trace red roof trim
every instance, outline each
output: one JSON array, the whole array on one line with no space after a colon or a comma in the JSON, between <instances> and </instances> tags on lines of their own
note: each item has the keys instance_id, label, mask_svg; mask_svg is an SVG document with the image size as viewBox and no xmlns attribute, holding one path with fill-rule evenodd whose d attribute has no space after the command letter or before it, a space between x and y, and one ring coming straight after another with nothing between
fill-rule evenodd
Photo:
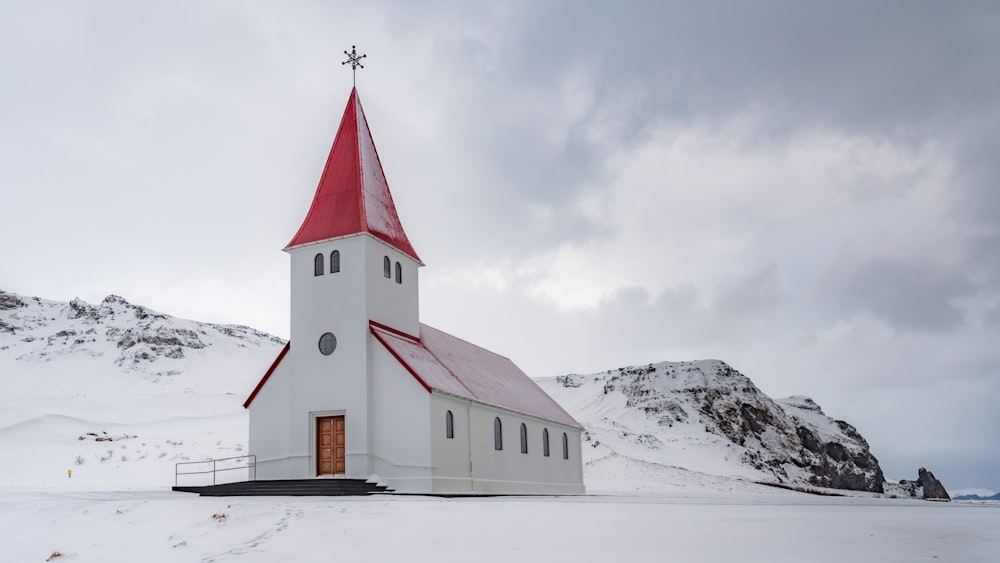
<instances>
[{"instance_id":1,"label":"red roof trim","mask_svg":"<svg viewBox=\"0 0 1000 563\"><path fill-rule=\"evenodd\" d=\"M264 375L252 392L242 406L247 409L281 362L290 349L290 341L285 344L285 345Z\"/></svg>"},{"instance_id":2,"label":"red roof trim","mask_svg":"<svg viewBox=\"0 0 1000 563\"><path fill-rule=\"evenodd\" d=\"M372 320L369 320L369 325L394 334L401 337L409 339L415 342L419 342L419 336L414 336L394 328Z\"/></svg>"},{"instance_id":3,"label":"red roof trim","mask_svg":"<svg viewBox=\"0 0 1000 563\"><path fill-rule=\"evenodd\" d=\"M427 392L432 392L433 390L400 355L397 354L393 349L383 338L377 331L376 328L379 328L406 338L413 338L405 334L370 320L370 330L372 334L395 359L424 387Z\"/></svg>"}]
</instances>

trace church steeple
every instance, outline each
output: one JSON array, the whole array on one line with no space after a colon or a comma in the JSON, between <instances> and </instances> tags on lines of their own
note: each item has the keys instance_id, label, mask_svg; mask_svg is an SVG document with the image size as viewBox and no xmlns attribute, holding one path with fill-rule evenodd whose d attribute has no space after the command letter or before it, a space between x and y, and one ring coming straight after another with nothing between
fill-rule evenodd
<instances>
[{"instance_id":1,"label":"church steeple","mask_svg":"<svg viewBox=\"0 0 1000 563\"><path fill-rule=\"evenodd\" d=\"M356 87L351 93L332 147L309 210L299 230L288 244L286 250L302 245L354 234L367 233L391 246L420 263L420 259L408 239L397 214L363 110Z\"/></svg>"}]
</instances>

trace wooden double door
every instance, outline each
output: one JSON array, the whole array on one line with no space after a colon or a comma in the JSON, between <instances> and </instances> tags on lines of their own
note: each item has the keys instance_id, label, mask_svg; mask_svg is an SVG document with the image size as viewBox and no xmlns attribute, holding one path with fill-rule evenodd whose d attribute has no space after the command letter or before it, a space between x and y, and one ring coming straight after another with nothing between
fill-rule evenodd
<instances>
[{"instance_id":1,"label":"wooden double door","mask_svg":"<svg viewBox=\"0 0 1000 563\"><path fill-rule=\"evenodd\" d=\"M318 476L329 475L341 475L346 473L345 460L345 416L340 416L317 417L317 446L316 453L317 465L316 472Z\"/></svg>"}]
</instances>

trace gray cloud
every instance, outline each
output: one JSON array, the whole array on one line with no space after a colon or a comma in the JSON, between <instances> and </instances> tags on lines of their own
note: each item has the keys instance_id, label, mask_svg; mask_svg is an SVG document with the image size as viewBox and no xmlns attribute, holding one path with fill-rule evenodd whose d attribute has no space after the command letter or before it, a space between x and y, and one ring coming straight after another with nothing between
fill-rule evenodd
<instances>
[{"instance_id":1,"label":"gray cloud","mask_svg":"<svg viewBox=\"0 0 1000 563\"><path fill-rule=\"evenodd\" d=\"M971 289L963 274L951 267L930 263L913 256L858 254L843 253L827 267L819 288L819 298L832 308L834 318L850 317L861 312L871 313L899 330L945 330L955 326L963 320L962 312L954 303Z\"/></svg>"}]
</instances>

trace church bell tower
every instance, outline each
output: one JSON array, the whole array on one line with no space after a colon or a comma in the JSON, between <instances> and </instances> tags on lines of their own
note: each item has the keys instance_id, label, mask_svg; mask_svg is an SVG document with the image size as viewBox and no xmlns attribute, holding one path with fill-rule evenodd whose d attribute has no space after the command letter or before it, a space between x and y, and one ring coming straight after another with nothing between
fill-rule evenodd
<instances>
[{"instance_id":1,"label":"church bell tower","mask_svg":"<svg viewBox=\"0 0 1000 563\"><path fill-rule=\"evenodd\" d=\"M291 412L309 412L317 416L336 412L346 417L345 475L368 476L372 462L367 457L372 406L370 402L370 321L412 336L419 337L418 268L423 265L401 226L356 88L350 96L311 205L302 224L284 250L291 256L291 344L289 356L292 379L290 392ZM291 421L291 432L301 437L308 428L296 428L300 422L316 428L313 422Z\"/></svg>"}]
</instances>

